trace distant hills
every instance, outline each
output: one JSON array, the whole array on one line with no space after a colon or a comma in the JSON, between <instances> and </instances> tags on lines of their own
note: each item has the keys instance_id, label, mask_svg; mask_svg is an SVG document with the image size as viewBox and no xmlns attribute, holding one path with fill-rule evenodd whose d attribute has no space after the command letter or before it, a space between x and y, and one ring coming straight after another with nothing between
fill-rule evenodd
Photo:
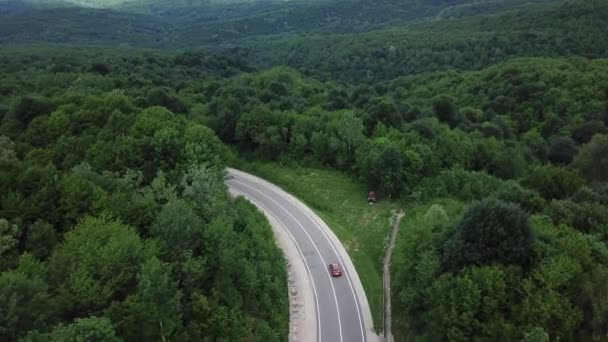
<instances>
[{"instance_id":1,"label":"distant hills","mask_svg":"<svg viewBox=\"0 0 608 342\"><path fill-rule=\"evenodd\" d=\"M274 35L319 33L324 34L336 34L364 32L416 21L433 21L484 13L505 11L531 4L557 2L561 0L394 0L309 0L175 0L171 1L161 0L0 0L0 43L17 42L41 42L139 46L144 47L167 48L203 47L220 48L233 47L250 38Z\"/></svg>"},{"instance_id":2,"label":"distant hills","mask_svg":"<svg viewBox=\"0 0 608 342\"><path fill-rule=\"evenodd\" d=\"M213 0L173 0L169 1L163 0L19 0L19 2L38 7L58 7L73 6L93 8L114 9L140 9L150 6L171 8L208 6L211 5L230 5L244 3L253 3L266 2L281 3L299 1L303 0ZM0 3L12 1L15 2L14 0L0 0Z\"/></svg>"}]
</instances>

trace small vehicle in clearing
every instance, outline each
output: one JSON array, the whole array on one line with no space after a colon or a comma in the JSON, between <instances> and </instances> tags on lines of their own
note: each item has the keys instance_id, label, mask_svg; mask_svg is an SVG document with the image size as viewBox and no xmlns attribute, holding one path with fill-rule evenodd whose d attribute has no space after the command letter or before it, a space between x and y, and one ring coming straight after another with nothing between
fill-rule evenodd
<instances>
[{"instance_id":1,"label":"small vehicle in clearing","mask_svg":"<svg viewBox=\"0 0 608 342\"><path fill-rule=\"evenodd\" d=\"M338 277L342 275L342 268L340 264L330 264L329 267L330 274L334 277Z\"/></svg>"},{"instance_id":2,"label":"small vehicle in clearing","mask_svg":"<svg viewBox=\"0 0 608 342\"><path fill-rule=\"evenodd\" d=\"M370 191L368 194L368 198L367 198L369 206L370 205L372 205L376 203L377 197L376 192L374 191Z\"/></svg>"}]
</instances>

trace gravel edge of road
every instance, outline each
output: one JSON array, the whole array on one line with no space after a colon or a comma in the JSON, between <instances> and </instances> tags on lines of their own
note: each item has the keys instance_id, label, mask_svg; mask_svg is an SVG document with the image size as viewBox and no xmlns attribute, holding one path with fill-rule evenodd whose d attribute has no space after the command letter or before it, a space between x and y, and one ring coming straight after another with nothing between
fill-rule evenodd
<instances>
[{"instance_id":1,"label":"gravel edge of road","mask_svg":"<svg viewBox=\"0 0 608 342\"><path fill-rule=\"evenodd\" d=\"M243 194L228 188L230 193L234 197L242 196L257 207L260 212L263 213L269 222L274 234L276 243L282 251L287 265L288 285L289 315L289 342L300 342L315 341L317 334L317 322L316 305L313 296L312 285L303 260L299 253L294 241L292 241L282 224L271 214L266 211L263 207Z\"/></svg>"},{"instance_id":2,"label":"gravel edge of road","mask_svg":"<svg viewBox=\"0 0 608 342\"><path fill-rule=\"evenodd\" d=\"M276 185L259 177L250 174L239 170L228 168L229 172L237 172L243 175L254 178L283 193L314 219L325 232L337 250L344 264L345 268L355 272L349 272L357 298L359 302L359 306L362 311L362 316L365 323L367 342L377 342L384 341L384 338L376 333L373 329L373 321L371 311L366 294L363 288L361 281L349 255L342 244L333 231L317 214L299 199Z\"/></svg>"}]
</instances>

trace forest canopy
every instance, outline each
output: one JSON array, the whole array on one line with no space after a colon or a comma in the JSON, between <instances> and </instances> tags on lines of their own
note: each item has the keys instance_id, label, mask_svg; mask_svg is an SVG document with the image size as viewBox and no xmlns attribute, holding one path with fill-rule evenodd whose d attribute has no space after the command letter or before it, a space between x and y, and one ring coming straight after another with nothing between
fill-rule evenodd
<instances>
[{"instance_id":1,"label":"forest canopy","mask_svg":"<svg viewBox=\"0 0 608 342\"><path fill-rule=\"evenodd\" d=\"M322 33L309 31L314 22L301 22L288 31L276 28L303 8L291 4L261 27L262 9L246 20L240 16L250 5L242 5L230 20L219 20L221 33L213 39L228 43L213 53L194 48L178 51L78 45L0 45L0 341L124 340L226 341L285 341L289 327L286 266L267 221L246 200L230 198L224 184L226 167L245 159L301 167L329 168L377 193L379 201L392 201L408 208L395 249L392 267L393 330L396 340L476 340L575 341L604 340L608 325L608 82L608 5L601 0L552 3L502 2L420 1L418 21L393 22L398 13L374 12L372 22L360 22L357 13L368 8L361 1L339 21L328 14ZM191 31L167 29L162 19L145 20L150 13L74 8L41 40L36 21L28 31L23 25L43 13L61 17L61 10L13 8L0 23L1 40L116 44L118 38L95 26L79 25L99 20L123 23L136 15L137 25L117 26L122 40L167 47L176 34L192 43L214 30L189 25ZM310 6L301 21L329 8ZM399 7L396 1L385 1L379 8ZM67 19L81 13L78 23ZM62 31L60 23L74 23Z\"/></svg>"}]
</instances>

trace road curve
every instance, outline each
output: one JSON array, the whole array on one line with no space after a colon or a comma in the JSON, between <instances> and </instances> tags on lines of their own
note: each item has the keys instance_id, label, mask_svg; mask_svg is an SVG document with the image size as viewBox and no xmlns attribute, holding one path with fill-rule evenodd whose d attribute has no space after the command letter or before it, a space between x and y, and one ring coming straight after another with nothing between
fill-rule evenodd
<instances>
[{"instance_id":1,"label":"road curve","mask_svg":"<svg viewBox=\"0 0 608 342\"><path fill-rule=\"evenodd\" d=\"M333 342L354 342L377 341L376 335L372 331L372 323L371 312L359 278L347 253L335 235L317 215L300 201L276 186L262 179L235 169L228 169L229 176L226 182L232 194L241 195L256 205L275 225L279 225L289 235L305 266L306 285L303 290L309 292L314 308L307 308L308 312L316 318L315 333L308 332L306 341ZM344 273L342 277L331 277L327 268L330 263L341 263ZM293 335L290 330L290 340Z\"/></svg>"}]
</instances>

